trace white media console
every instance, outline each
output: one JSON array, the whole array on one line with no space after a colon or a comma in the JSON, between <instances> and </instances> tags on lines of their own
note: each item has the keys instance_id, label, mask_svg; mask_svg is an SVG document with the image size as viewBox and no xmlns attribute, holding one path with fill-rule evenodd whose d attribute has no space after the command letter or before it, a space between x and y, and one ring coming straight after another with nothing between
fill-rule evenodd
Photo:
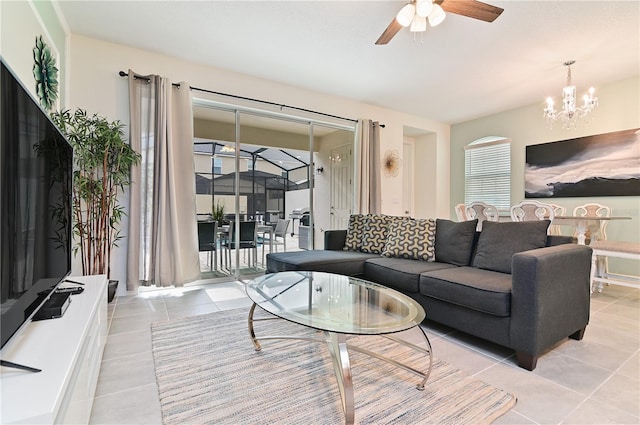
<instances>
[{"instance_id":1,"label":"white media console","mask_svg":"<svg viewBox=\"0 0 640 425\"><path fill-rule=\"evenodd\" d=\"M0 378L0 423L5 424L21 423L26 424L88 423L90 415L108 329L107 318L107 279L105 275L95 276L69 277L69 279L84 283L85 292L71 296L71 303L61 318L32 322L27 325L18 336L5 347L0 354L3 360L37 368L43 371L36 373L2 367ZM65 282L62 287L75 285Z\"/></svg>"}]
</instances>

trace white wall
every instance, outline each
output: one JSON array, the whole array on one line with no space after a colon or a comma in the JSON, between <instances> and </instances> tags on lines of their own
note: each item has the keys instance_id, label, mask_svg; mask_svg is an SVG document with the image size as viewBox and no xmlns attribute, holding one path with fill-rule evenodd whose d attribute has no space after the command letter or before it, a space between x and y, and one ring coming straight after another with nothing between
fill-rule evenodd
<instances>
[{"instance_id":1,"label":"white wall","mask_svg":"<svg viewBox=\"0 0 640 425\"><path fill-rule=\"evenodd\" d=\"M381 152L391 149L401 152L406 128L422 129L425 135L417 137L416 164L425 163L425 168L416 167L416 188L423 196L416 208L416 215L427 217L448 217L453 215L453 205L464 200L464 158L462 147L471 141L487 135L500 135L513 139L512 181L512 201L521 200L524 189L524 146L640 126L638 77L599 88L600 106L589 126L568 132L559 128L549 131L542 118L543 98L541 103L451 126L431 120L328 95L308 91L175 58L81 36L65 36L65 29L56 16L55 2L14 2L0 1L0 53L31 91L34 86L32 49L37 35L42 35L59 56L62 107L77 107L128 123L127 80L117 75L118 71L130 68L141 74L155 73L202 88L281 103L353 118L371 118L387 125L381 132ZM591 199L614 206L614 214L633 216L633 220L609 228L610 236L625 240L638 240L640 232L638 222L639 198L607 198ZM385 214L402 215L401 180L382 178L382 209ZM124 248L115 254L114 275L121 280L124 276ZM565 202L571 208L582 200L575 198ZM127 246L124 239L120 245Z\"/></svg>"},{"instance_id":2,"label":"white wall","mask_svg":"<svg viewBox=\"0 0 640 425\"><path fill-rule=\"evenodd\" d=\"M640 77L635 77L596 88L600 104L589 121L588 125L581 124L575 129L564 129L556 123L551 130L543 117L544 100L542 96L539 103L451 126L451 215L455 204L464 202L464 154L463 147L469 143L484 136L502 136L511 139L512 162L511 199L512 205L524 199L524 182L525 150L526 146L640 127ZM567 211L572 212L574 207L589 202L595 202L611 206L613 215L630 216L631 220L611 222L606 229L609 239L636 242L640 242L640 197L598 197L596 198L554 198L552 202L567 206ZM622 266L630 272L640 273L640 267L636 264ZM621 262L613 261L614 265Z\"/></svg>"},{"instance_id":3,"label":"white wall","mask_svg":"<svg viewBox=\"0 0 640 425\"><path fill-rule=\"evenodd\" d=\"M66 75L66 35L51 4L47 2L15 1L0 1L0 53L5 61L11 68L25 86L37 99L35 91L35 81L32 70L34 61L33 52L36 37L41 36L52 52L56 60L56 65L59 70L59 94L60 104L64 107L66 87L65 81Z\"/></svg>"},{"instance_id":4,"label":"white wall","mask_svg":"<svg viewBox=\"0 0 640 425\"><path fill-rule=\"evenodd\" d=\"M437 200L438 196L443 192L449 193L449 179L442 179L437 172L437 165L438 161L448 161L448 150L443 147L439 149L435 135L431 134L419 136L414 138L415 143L414 147L415 157L414 174L415 178L414 185L414 205L416 218L449 218L449 205L446 206L446 212L439 207ZM438 159L438 152L444 150L447 158Z\"/></svg>"},{"instance_id":5,"label":"white wall","mask_svg":"<svg viewBox=\"0 0 640 425\"><path fill-rule=\"evenodd\" d=\"M162 55L86 37L66 34L65 29L56 15L54 2L14 2L0 1L0 52L26 86L33 90L34 84L32 73L33 60L32 51L36 36L42 34L51 47L58 53L61 76L61 106L73 109L77 107L128 124L127 79L118 76L118 71L131 69L140 74L158 74L176 81L187 81L192 86L289 105L355 119L368 118L386 125L381 131L381 152L391 149L401 152L405 126L418 128L434 134L439 154L444 160L438 162L436 169L437 180L443 184L449 179L448 147L449 143L449 125L424 118L272 82ZM400 215L403 209L397 179L382 179L382 213ZM125 238L113 254L112 278L121 280L125 279L126 242ZM448 190L439 191L435 209L448 216L449 204ZM74 270L80 269L74 260ZM126 217L122 228L127 226Z\"/></svg>"},{"instance_id":6,"label":"white wall","mask_svg":"<svg viewBox=\"0 0 640 425\"><path fill-rule=\"evenodd\" d=\"M434 133L439 148L444 151L448 150L449 125L435 121L340 98L234 73L175 58L73 34L70 39L70 64L69 73L71 83L69 101L70 107L81 107L128 124L127 79L118 76L118 71L131 69L140 74L160 74L174 81L186 81L192 86L280 103L352 118L371 118L387 125L381 132L382 153L389 148L402 152L403 126L426 129ZM395 199L399 196L396 183L382 179L382 209L385 214L401 215L401 202L395 203ZM120 279L125 279L125 257L124 248L114 256L113 274ZM436 208L448 214L449 206L448 191L438 195ZM438 163L436 172L441 180L449 180L449 162ZM121 241L121 248L126 246L126 241Z\"/></svg>"}]
</instances>

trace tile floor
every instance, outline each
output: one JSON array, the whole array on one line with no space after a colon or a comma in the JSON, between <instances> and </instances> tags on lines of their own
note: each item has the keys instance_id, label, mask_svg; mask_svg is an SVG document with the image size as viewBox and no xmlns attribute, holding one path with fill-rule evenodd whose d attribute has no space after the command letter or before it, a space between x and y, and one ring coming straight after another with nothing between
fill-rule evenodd
<instances>
[{"instance_id":1,"label":"tile floor","mask_svg":"<svg viewBox=\"0 0 640 425\"><path fill-rule=\"evenodd\" d=\"M566 340L539 360L535 371L529 372L517 367L512 351L428 321L423 325L431 341L435 356L489 383L515 394L519 400L512 410L497 420L495 424L640 424L640 290L610 285L604 292L592 295L591 319L583 341ZM151 351L150 323L211 312L251 306L240 281L197 284L180 289L146 292L142 294L117 297L109 306L110 329L92 412L90 424L161 424L161 419Z\"/></svg>"}]
</instances>

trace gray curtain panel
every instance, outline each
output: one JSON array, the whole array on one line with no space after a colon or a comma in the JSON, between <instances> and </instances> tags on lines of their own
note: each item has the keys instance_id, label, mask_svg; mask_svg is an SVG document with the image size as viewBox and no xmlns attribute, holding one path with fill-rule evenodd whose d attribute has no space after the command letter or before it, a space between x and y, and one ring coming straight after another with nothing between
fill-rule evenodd
<instances>
[{"instance_id":1,"label":"gray curtain panel","mask_svg":"<svg viewBox=\"0 0 640 425\"><path fill-rule=\"evenodd\" d=\"M127 282L127 290L136 290L138 286L179 286L200 278L200 273L197 238L193 144L193 124L191 95L189 85L183 82L177 88L166 78L154 75L135 78L136 74L129 69L130 137L130 142L133 148L142 155L141 164L132 170L132 184L130 194Z\"/></svg>"},{"instance_id":2,"label":"gray curtain panel","mask_svg":"<svg viewBox=\"0 0 640 425\"><path fill-rule=\"evenodd\" d=\"M356 200L355 213L360 214L379 214L381 211L381 203L380 176L381 176L379 123L366 119L359 119L357 127L356 166L356 176L357 180L356 191Z\"/></svg>"}]
</instances>

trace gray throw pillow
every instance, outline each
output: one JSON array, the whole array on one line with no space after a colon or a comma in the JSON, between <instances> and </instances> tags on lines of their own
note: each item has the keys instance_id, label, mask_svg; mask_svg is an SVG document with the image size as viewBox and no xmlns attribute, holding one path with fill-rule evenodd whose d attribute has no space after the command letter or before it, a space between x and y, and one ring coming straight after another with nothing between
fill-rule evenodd
<instances>
[{"instance_id":1,"label":"gray throw pillow","mask_svg":"<svg viewBox=\"0 0 640 425\"><path fill-rule=\"evenodd\" d=\"M435 249L435 260L439 262L452 264L460 266L468 266L470 262L478 219L461 222L456 222L444 219L436 219L436 226Z\"/></svg>"},{"instance_id":2,"label":"gray throw pillow","mask_svg":"<svg viewBox=\"0 0 640 425\"><path fill-rule=\"evenodd\" d=\"M484 221L482 231L479 238L473 265L475 267L505 273L511 273L512 256L516 253L546 246L547 232L550 221L546 220L535 221L513 222L494 222Z\"/></svg>"}]
</instances>

